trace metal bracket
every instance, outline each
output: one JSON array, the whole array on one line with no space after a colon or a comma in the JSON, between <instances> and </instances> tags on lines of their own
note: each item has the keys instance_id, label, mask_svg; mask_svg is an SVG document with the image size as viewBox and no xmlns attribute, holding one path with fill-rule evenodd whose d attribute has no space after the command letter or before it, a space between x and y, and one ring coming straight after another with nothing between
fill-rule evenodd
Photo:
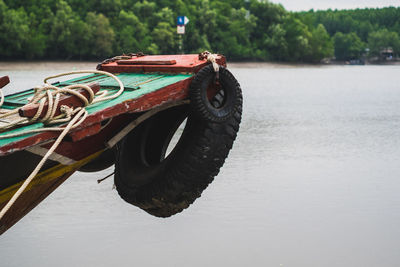
<instances>
[{"instance_id":1,"label":"metal bracket","mask_svg":"<svg viewBox=\"0 0 400 267\"><path fill-rule=\"evenodd\" d=\"M191 103L190 102L189 100L180 100L182 101L177 101L166 104L152 109L137 118L126 126L118 133L108 141L104 144L109 149L113 147L135 128L141 123L157 113L172 107L187 104Z\"/></svg>"}]
</instances>

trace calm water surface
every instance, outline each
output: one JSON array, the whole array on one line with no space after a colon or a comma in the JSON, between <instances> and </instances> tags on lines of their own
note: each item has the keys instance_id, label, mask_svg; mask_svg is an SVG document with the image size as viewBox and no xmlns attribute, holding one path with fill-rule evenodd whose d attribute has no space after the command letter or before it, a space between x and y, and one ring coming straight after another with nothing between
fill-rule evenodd
<instances>
[{"instance_id":1,"label":"calm water surface","mask_svg":"<svg viewBox=\"0 0 400 267\"><path fill-rule=\"evenodd\" d=\"M400 66L283 66L267 64L232 64L230 68L241 84L244 92L244 116L237 142L219 176L195 203L182 213L167 219L155 218L121 200L113 188L113 180L109 179L99 185L95 180L113 172L112 168L96 174L76 173L47 199L0 238L0 266L302 266L400 266L400 133ZM44 62L40 67L0 64L0 75L10 74L13 83L6 91L28 88L41 83L45 76L63 71L86 68L94 69L96 64L88 63L49 64Z\"/></svg>"}]
</instances>

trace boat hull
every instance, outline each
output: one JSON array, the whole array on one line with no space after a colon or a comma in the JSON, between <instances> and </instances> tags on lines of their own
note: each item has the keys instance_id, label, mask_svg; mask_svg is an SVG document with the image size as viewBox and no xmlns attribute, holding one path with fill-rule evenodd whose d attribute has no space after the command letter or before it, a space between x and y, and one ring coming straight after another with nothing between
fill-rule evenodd
<instances>
[{"instance_id":1,"label":"boat hull","mask_svg":"<svg viewBox=\"0 0 400 267\"><path fill-rule=\"evenodd\" d=\"M105 151L116 145L119 140L132 131L131 124L146 113L153 115L165 107L173 106L183 102L187 103L189 88L195 73L209 63L205 59L201 59L197 55L169 56L178 59L175 67L167 66L151 65L157 57L140 63L146 65L111 63L102 65L103 70L115 73L121 79L125 86L125 91L120 97L102 104L86 107L89 114L83 123L68 134L52 154L40 171L25 190L0 221L0 234L2 234L36 206L75 172L87 164L94 161ZM0 139L0 166L4 169L0 174L0 208L5 206L54 143L59 133L48 131L45 132L3 139ZM102 90L115 90L114 82L100 76L93 75L54 84L61 87L76 83L98 82ZM29 97L33 95L33 89L7 96L0 113L7 109L20 107L25 105ZM37 129L44 126L40 123L36 123L15 130ZM216 61L221 65L225 65L225 57L219 56ZM8 133L4 132L0 136Z\"/></svg>"}]
</instances>

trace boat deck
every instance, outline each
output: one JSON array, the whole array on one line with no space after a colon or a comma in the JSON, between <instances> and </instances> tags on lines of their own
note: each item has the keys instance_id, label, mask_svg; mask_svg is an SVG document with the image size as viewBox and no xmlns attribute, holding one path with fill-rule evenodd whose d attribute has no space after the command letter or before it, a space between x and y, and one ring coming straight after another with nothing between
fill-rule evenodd
<instances>
[{"instance_id":1,"label":"boat deck","mask_svg":"<svg viewBox=\"0 0 400 267\"><path fill-rule=\"evenodd\" d=\"M119 97L87 106L88 117L77 127L72 129L52 153L48 157L45 164L35 176L28 186L6 214L0 221L0 235L13 225L27 213L37 205L75 172L94 160L99 159L97 169L106 168L110 162L110 156L106 154L110 149L139 123L149 118L160 110L187 103L189 88L195 74L214 59L220 66L226 66L226 59L221 55L214 55L204 53L189 55L163 55L147 56L141 55L119 56L103 61L96 69L115 74L124 85L125 89ZM0 139L0 164L3 168L0 183L0 208L4 206L15 193L36 166L50 150L54 144L54 140L60 136L60 132L47 130L32 134L25 134L26 131L45 128L43 123L31 123L1 131L0 137L11 133L24 134L17 137L9 137ZM34 88L4 97L6 102L0 107L0 112L6 112L12 110L19 111L14 115L0 120L0 127L8 123L18 121L25 117L30 118L37 113L39 104L26 105L34 94ZM53 86L62 87L74 84L87 84L95 93L107 90L110 96L120 89L116 81L106 75L98 74L93 74L54 83ZM59 108L63 105L76 108L81 106L80 100L71 96L61 96L56 112L60 112ZM40 112L39 116L46 115L49 104ZM84 90L77 88L86 98L89 94ZM8 84L8 77L5 77L0 85ZM104 159L99 158L105 154L106 162L101 163Z\"/></svg>"},{"instance_id":2,"label":"boat deck","mask_svg":"<svg viewBox=\"0 0 400 267\"><path fill-rule=\"evenodd\" d=\"M87 107L89 115L85 122L80 128L123 113L130 112L141 112L171 100L178 100L186 97L186 89L193 74L189 74L143 73L121 73L115 75L121 80L125 87L125 91L117 98L107 101L94 104ZM78 83L85 84L96 82L100 84L100 91L107 90L111 95L119 89L117 82L109 76L97 74L88 75L56 83L53 85L60 87ZM5 112L22 106L28 103L28 99L34 95L34 89L30 89L25 91L6 96L4 104L0 110L0 112ZM35 129L43 127L43 123L36 123L27 125L1 133L0 136L11 133ZM5 139L0 139L0 155L5 152L4 147L11 143L19 141L33 134ZM5 119L0 119L0 127L11 121L19 120L23 118L16 114Z\"/></svg>"}]
</instances>

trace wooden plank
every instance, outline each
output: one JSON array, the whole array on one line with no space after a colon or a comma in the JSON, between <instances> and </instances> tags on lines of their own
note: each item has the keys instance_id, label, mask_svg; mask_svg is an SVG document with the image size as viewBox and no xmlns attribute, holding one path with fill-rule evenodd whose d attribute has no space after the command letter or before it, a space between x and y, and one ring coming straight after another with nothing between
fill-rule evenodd
<instances>
[{"instance_id":1,"label":"wooden plank","mask_svg":"<svg viewBox=\"0 0 400 267\"><path fill-rule=\"evenodd\" d=\"M83 129L78 130L69 134L68 136L71 137L72 141L75 142L79 141L96 134L100 132L101 130L101 123L96 123L94 124L89 126Z\"/></svg>"},{"instance_id":2,"label":"wooden plank","mask_svg":"<svg viewBox=\"0 0 400 267\"><path fill-rule=\"evenodd\" d=\"M73 95L64 95L60 97L59 103L55 114L56 116L61 114L60 107L63 105L74 108L81 107L84 105L80 99L77 96ZM26 117L30 118L34 117L38 110L39 106L39 104L29 104L19 109L19 115L22 117ZM100 86L99 83L93 83L88 85L93 91L94 95L95 94L100 90ZM43 118L46 114L48 110L48 103L47 101L43 108L43 110L39 116L41 118ZM79 89L78 92L88 99L89 99L89 92L83 89Z\"/></svg>"},{"instance_id":3,"label":"wooden plank","mask_svg":"<svg viewBox=\"0 0 400 267\"><path fill-rule=\"evenodd\" d=\"M4 77L0 77L0 89L2 88L10 82L10 80L8 76L2 76Z\"/></svg>"},{"instance_id":4,"label":"wooden plank","mask_svg":"<svg viewBox=\"0 0 400 267\"><path fill-rule=\"evenodd\" d=\"M175 60L177 64L171 65L162 65L132 64L128 65L120 64L118 62L112 62L101 65L100 70L107 71L113 73L149 73L153 72L172 73L196 73L203 67L210 63L205 59L199 59L199 54L191 54L187 55L156 55L139 57L141 61L147 61L152 62L161 61L168 61ZM216 58L217 63L222 66L226 66L226 61L225 57L221 55L217 55ZM126 62L130 61L134 62L140 60L135 58L130 59L132 60L126 60Z\"/></svg>"},{"instance_id":5,"label":"wooden plank","mask_svg":"<svg viewBox=\"0 0 400 267\"><path fill-rule=\"evenodd\" d=\"M176 64L176 60L147 60L136 59L132 60L118 60L117 63L119 65L172 65Z\"/></svg>"},{"instance_id":6,"label":"wooden plank","mask_svg":"<svg viewBox=\"0 0 400 267\"><path fill-rule=\"evenodd\" d=\"M136 90L141 83L149 81L155 78L161 78L165 76L161 74L150 74L128 73L121 73L116 75L121 81L124 84L125 90ZM109 87L115 87L115 89L119 89L119 86L115 79L105 75L102 77L97 77L96 81L93 78L92 80L93 76L88 76L84 79L81 78L79 81L70 80L59 83L60 84L56 85L60 87L78 83L88 83L88 81L94 81L98 82L102 89L109 89Z\"/></svg>"},{"instance_id":7,"label":"wooden plank","mask_svg":"<svg viewBox=\"0 0 400 267\"><path fill-rule=\"evenodd\" d=\"M156 106L173 101L184 99L188 97L188 88L193 77L192 75L186 75L181 74L177 75L167 75L160 79L153 80L140 86L140 90L129 91L125 91L122 95L117 98L112 100L91 105L87 109L90 115L88 117L77 130L113 117L129 112L140 112L148 110ZM53 132L46 132L38 134L32 134L4 139L0 139L0 156L4 155L38 144L45 142L47 140L57 137L59 133ZM9 131L8 133L18 132L42 128L43 126L42 122L33 124ZM0 133L1 136L6 133Z\"/></svg>"}]
</instances>

